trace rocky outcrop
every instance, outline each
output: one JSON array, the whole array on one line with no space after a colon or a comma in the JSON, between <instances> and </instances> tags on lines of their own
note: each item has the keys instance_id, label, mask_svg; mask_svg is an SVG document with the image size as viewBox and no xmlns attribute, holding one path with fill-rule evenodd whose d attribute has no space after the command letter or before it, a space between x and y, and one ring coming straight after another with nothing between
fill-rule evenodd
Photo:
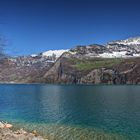
<instances>
[{"instance_id":1,"label":"rocky outcrop","mask_svg":"<svg viewBox=\"0 0 140 140\"><path fill-rule=\"evenodd\" d=\"M83 73L79 71L78 71L73 67L72 66L69 62L70 61L65 61L70 59L68 58L71 58L68 53L64 53L66 54L62 54L64 55L60 57L56 62L46 73L43 78L45 83L63 83L68 84L77 83L79 78L81 77L79 76Z\"/></svg>"},{"instance_id":2,"label":"rocky outcrop","mask_svg":"<svg viewBox=\"0 0 140 140\"><path fill-rule=\"evenodd\" d=\"M86 83L90 84L94 84L92 83L96 84L105 83L112 84L112 79L113 71L111 70L106 70L103 68L101 69L97 69L93 70L86 75L82 77L81 76L80 83L83 84L88 84Z\"/></svg>"},{"instance_id":3,"label":"rocky outcrop","mask_svg":"<svg viewBox=\"0 0 140 140\"><path fill-rule=\"evenodd\" d=\"M4 129L0 128L0 139L3 140L48 140L46 139L45 139L40 136L36 136L35 134L31 133L29 133L25 131L22 129L17 131L13 131L7 128L2 128Z\"/></svg>"},{"instance_id":4,"label":"rocky outcrop","mask_svg":"<svg viewBox=\"0 0 140 140\"><path fill-rule=\"evenodd\" d=\"M0 122L0 140L48 140L43 138L44 137L39 136L37 132L35 131L31 132L33 133L26 132L26 131L22 129L14 131L15 130L9 129L10 128L5 126L8 126L7 124L3 123ZM12 126L12 125L9 124L9 126Z\"/></svg>"},{"instance_id":5,"label":"rocky outcrop","mask_svg":"<svg viewBox=\"0 0 140 140\"><path fill-rule=\"evenodd\" d=\"M127 83L127 79L126 75L121 74L118 72L115 71L117 70L109 69L101 68L103 69L97 69L92 71L87 75L81 78L80 83L83 84L83 83L86 84L94 84L92 83L97 84L125 84Z\"/></svg>"}]
</instances>

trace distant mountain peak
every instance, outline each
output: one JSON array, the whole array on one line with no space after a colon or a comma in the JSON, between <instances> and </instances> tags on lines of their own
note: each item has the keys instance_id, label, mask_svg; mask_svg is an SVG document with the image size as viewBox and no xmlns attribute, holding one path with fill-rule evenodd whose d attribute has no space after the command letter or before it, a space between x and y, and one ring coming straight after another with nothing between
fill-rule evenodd
<instances>
[{"instance_id":1,"label":"distant mountain peak","mask_svg":"<svg viewBox=\"0 0 140 140\"><path fill-rule=\"evenodd\" d=\"M42 56L49 56L56 55L57 59L59 57L65 52L70 51L68 49L64 50L65 49L62 49L58 50L49 50L45 52L42 53Z\"/></svg>"},{"instance_id":2,"label":"distant mountain peak","mask_svg":"<svg viewBox=\"0 0 140 140\"><path fill-rule=\"evenodd\" d=\"M136 37L132 37L124 40L118 40L109 42L108 44L113 44L114 43L126 45L133 45L140 44L140 36Z\"/></svg>"},{"instance_id":3,"label":"distant mountain peak","mask_svg":"<svg viewBox=\"0 0 140 140\"><path fill-rule=\"evenodd\" d=\"M117 58L124 57L122 58L133 57L140 57L140 36L136 36L138 37L132 37L127 39L121 40L112 41L107 43L107 45L94 44L86 45L79 45L69 50L67 49L54 50L50 50L43 52L39 54L34 54L29 56L34 57L40 57L42 62L43 59L44 60L48 62L55 62L60 56L66 52L70 52L68 53L74 56L72 57L85 58L96 58L94 57L103 58Z\"/></svg>"}]
</instances>

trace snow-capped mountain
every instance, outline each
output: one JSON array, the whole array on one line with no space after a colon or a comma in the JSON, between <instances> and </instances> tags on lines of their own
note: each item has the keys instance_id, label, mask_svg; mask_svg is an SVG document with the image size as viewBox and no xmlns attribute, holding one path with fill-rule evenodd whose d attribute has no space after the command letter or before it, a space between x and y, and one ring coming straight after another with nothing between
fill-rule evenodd
<instances>
[{"instance_id":1,"label":"snow-capped mountain","mask_svg":"<svg viewBox=\"0 0 140 140\"><path fill-rule=\"evenodd\" d=\"M101 45L95 44L84 46L78 46L69 50L68 49L54 50L50 50L37 54L33 54L28 56L24 56L16 57L9 58L12 62L17 64L19 66L28 66L37 64L38 65L43 66L43 67L55 62L63 53L67 52L73 56L71 57L84 58L118 58L123 57L121 58L136 57L140 57L140 37L133 37L135 38L131 38L124 40L120 40L108 42L106 45Z\"/></svg>"},{"instance_id":2,"label":"snow-capped mountain","mask_svg":"<svg viewBox=\"0 0 140 140\"><path fill-rule=\"evenodd\" d=\"M59 57L61 56L63 52L68 51L66 50L49 50L51 51L42 52L42 53L25 56L9 57L8 57L1 59L0 66L0 73L1 71L0 77L0 81L7 82L21 82L25 83L31 81L29 82L37 81L41 81L41 79L40 79L45 73L55 62L58 58Z\"/></svg>"},{"instance_id":3,"label":"snow-capped mountain","mask_svg":"<svg viewBox=\"0 0 140 140\"><path fill-rule=\"evenodd\" d=\"M101 45L95 44L84 46L78 46L69 50L68 49L54 50L49 50L38 54L34 54L27 56L16 57L11 59L12 61L17 62L17 65L28 66L32 65L33 64L40 64L38 63L45 65L45 66L49 64L47 63L54 63L63 53L67 52L73 56L73 57L82 58L96 58L94 57L103 58L118 58L123 57L121 58L136 57L140 57L140 37L133 37L135 38L131 38L124 40L120 40L108 42L106 45Z\"/></svg>"},{"instance_id":4,"label":"snow-capped mountain","mask_svg":"<svg viewBox=\"0 0 140 140\"><path fill-rule=\"evenodd\" d=\"M121 58L136 57L140 57L140 37L136 37L134 38L130 38L125 40L121 40L113 41L109 42L105 45L104 46L96 44L85 46L78 46L75 48L70 50L69 52L79 58L79 57L83 58L85 57L92 58L96 57L107 58L118 58L123 57Z\"/></svg>"},{"instance_id":5,"label":"snow-capped mountain","mask_svg":"<svg viewBox=\"0 0 140 140\"><path fill-rule=\"evenodd\" d=\"M112 53L107 54L107 56L112 57L140 57L140 37L133 37L135 38L131 38L124 40L113 41L106 44L108 45L106 45L107 49Z\"/></svg>"},{"instance_id":6,"label":"snow-capped mountain","mask_svg":"<svg viewBox=\"0 0 140 140\"><path fill-rule=\"evenodd\" d=\"M33 54L28 57L32 57L33 59L37 58L35 59L39 58L40 61L45 61L49 63L50 62L54 63L64 52L68 52L70 50L66 49L68 50L60 49L62 50L50 50L37 54Z\"/></svg>"},{"instance_id":7,"label":"snow-capped mountain","mask_svg":"<svg viewBox=\"0 0 140 140\"><path fill-rule=\"evenodd\" d=\"M140 45L140 37L131 37L133 38L129 38L124 40L112 41L112 44L114 42L115 43L125 45ZM111 42L110 41L110 43L111 43Z\"/></svg>"},{"instance_id":8,"label":"snow-capped mountain","mask_svg":"<svg viewBox=\"0 0 140 140\"><path fill-rule=\"evenodd\" d=\"M57 76L59 72L59 70L55 68L57 68L57 66L62 66L63 64L67 66L62 70L70 71L74 76L76 74L75 69L72 69L74 65L76 63L72 64L71 63L71 61L76 59L70 59L73 58L79 58L76 60L86 60L85 62L95 61L97 60L93 58L127 58L140 57L140 37L135 37L137 38L131 38L124 40L120 40L108 42L106 45L101 45L95 44L82 46L78 46L69 50L51 50L37 54L30 55L26 56L10 57L6 57L2 59L0 59L0 81L5 82L24 82L22 83L31 82L45 82L42 80L47 80L42 78L46 75L47 70L51 73L52 71L56 71ZM70 69L69 65L73 65ZM138 62L140 61L136 61L136 63ZM129 67L133 67L133 65ZM127 61L127 59L124 60ZM52 75L49 76L52 77ZM65 77L64 75L63 78Z\"/></svg>"},{"instance_id":9,"label":"snow-capped mountain","mask_svg":"<svg viewBox=\"0 0 140 140\"><path fill-rule=\"evenodd\" d=\"M36 64L44 67L45 66L49 65L50 63L54 63L63 53L69 51L67 50L51 50L37 54L34 54L26 56L21 56L8 58L8 60L12 62L13 63L17 64L17 66L25 66L36 65Z\"/></svg>"},{"instance_id":10,"label":"snow-capped mountain","mask_svg":"<svg viewBox=\"0 0 140 140\"><path fill-rule=\"evenodd\" d=\"M57 58L61 56L64 52L68 52L70 50L66 49L68 50L60 49L62 50L50 50L42 53L42 56L46 56L46 57L55 55L56 57Z\"/></svg>"}]
</instances>

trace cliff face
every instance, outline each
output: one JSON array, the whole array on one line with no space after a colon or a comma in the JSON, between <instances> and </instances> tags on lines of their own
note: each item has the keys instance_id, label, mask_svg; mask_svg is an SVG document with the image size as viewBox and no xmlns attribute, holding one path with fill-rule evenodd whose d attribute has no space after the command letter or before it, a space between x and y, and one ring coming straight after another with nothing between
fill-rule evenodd
<instances>
[{"instance_id":1,"label":"cliff face","mask_svg":"<svg viewBox=\"0 0 140 140\"><path fill-rule=\"evenodd\" d=\"M47 83L45 82L50 83L77 83L77 81L83 73L72 66L70 61L66 61L70 59L71 57L72 56L68 53L66 53L62 55L56 62L46 73L43 78L44 78L44 82ZM68 59L67 56L69 57Z\"/></svg>"},{"instance_id":2,"label":"cliff face","mask_svg":"<svg viewBox=\"0 0 140 140\"><path fill-rule=\"evenodd\" d=\"M48 70L44 76L44 82L51 83L61 83L80 84L140 84L140 58L122 59L100 59L102 58L95 59L91 59L83 60L75 58L67 57L66 58L66 54L62 56L61 56L55 64Z\"/></svg>"}]
</instances>

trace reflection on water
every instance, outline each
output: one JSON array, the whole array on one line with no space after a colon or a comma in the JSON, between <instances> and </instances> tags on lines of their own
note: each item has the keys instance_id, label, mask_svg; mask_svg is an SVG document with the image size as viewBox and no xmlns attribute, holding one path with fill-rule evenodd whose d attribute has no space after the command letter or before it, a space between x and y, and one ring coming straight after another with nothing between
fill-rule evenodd
<instances>
[{"instance_id":1,"label":"reflection on water","mask_svg":"<svg viewBox=\"0 0 140 140\"><path fill-rule=\"evenodd\" d=\"M104 85L100 86L94 85L96 86L72 85L21 85L0 85L0 118L8 121L13 122L17 125L19 124L23 126L23 124L31 128L36 127L41 131L45 131L47 133L46 129L42 129L45 127L48 131L51 127L54 132L57 125L57 132L59 127L60 131L61 130L58 134L62 134L62 130L66 130L66 129L71 130L70 134L77 135L73 133L73 129L76 129L76 133L78 131L83 132L88 129L89 132L85 134L93 135L93 129L102 130L108 133L114 133L120 135L126 135L139 140L140 138L140 118L140 96L139 92L140 90L140 86L108 86ZM64 129L60 129L63 126ZM73 125L75 127L69 127ZM48 124L53 124L51 126ZM31 126L28 124L32 124ZM80 128L84 128L83 130Z\"/></svg>"}]
</instances>

